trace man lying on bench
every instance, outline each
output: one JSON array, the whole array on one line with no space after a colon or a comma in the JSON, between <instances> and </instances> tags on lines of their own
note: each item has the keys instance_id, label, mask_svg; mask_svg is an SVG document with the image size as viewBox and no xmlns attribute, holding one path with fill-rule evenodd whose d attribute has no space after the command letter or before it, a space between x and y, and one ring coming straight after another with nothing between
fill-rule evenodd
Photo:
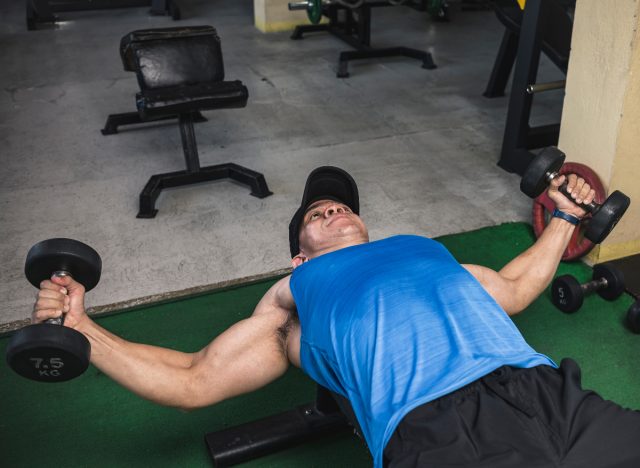
<instances>
[{"instance_id":1,"label":"man lying on bench","mask_svg":"<svg viewBox=\"0 0 640 468\"><path fill-rule=\"evenodd\" d=\"M339 168L322 167L309 174L301 204L290 223L290 247L294 272L273 285L259 302L252 316L231 326L201 351L191 354L125 341L97 325L86 315L83 304L84 288L70 277L56 277L42 283L32 318L36 323L66 313L65 325L84 333L91 342L93 364L127 388L156 403L191 410L258 389L283 375L292 362L325 388L349 400L376 467L473 466L509 467L520 466L639 466L640 412L626 410L580 387L580 372L575 362L565 359L559 367L549 358L529 347L509 317L530 305L551 281L575 227L571 220L586 215L576 203L593 201L594 191L574 174L567 176L571 200L557 191L565 176L552 181L548 193L559 211L536 243L497 272L478 265L460 265L440 243L423 237L402 235L370 242L366 226L359 216L358 190L351 176Z\"/></svg>"}]
</instances>

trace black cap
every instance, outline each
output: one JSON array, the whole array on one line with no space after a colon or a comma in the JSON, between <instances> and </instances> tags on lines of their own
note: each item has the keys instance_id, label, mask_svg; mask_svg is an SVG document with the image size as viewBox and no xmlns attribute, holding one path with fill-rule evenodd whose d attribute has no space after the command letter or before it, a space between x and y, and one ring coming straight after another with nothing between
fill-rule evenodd
<instances>
[{"instance_id":1,"label":"black cap","mask_svg":"<svg viewBox=\"0 0 640 468\"><path fill-rule=\"evenodd\" d=\"M289 225L289 233L290 249L292 258L296 256L299 252L299 232L302 221L307 208L311 204L319 200L331 199L341 202L350 208L354 213L359 214L359 199L357 186L353 178L345 171L339 168L331 166L323 166L313 170L308 177L305 187L301 204L295 213Z\"/></svg>"}]
</instances>

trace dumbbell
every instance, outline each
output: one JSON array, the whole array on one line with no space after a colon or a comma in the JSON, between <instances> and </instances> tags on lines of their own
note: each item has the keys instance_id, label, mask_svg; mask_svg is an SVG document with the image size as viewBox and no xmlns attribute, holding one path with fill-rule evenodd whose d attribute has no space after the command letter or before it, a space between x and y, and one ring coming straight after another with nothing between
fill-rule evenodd
<instances>
[{"instance_id":1,"label":"dumbbell","mask_svg":"<svg viewBox=\"0 0 640 468\"><path fill-rule=\"evenodd\" d=\"M616 189L601 205L594 202L587 204L582 203L578 205L592 215L585 230L585 237L596 244L601 243L615 226L624 214L630 203L630 198ZM536 156L527 168L521 181L520 188L528 196L535 198L542 194L552 180L557 177L565 159L565 154L556 147L548 147ZM572 200L571 196L567 191L567 181L558 188L560 192Z\"/></svg>"},{"instance_id":2,"label":"dumbbell","mask_svg":"<svg viewBox=\"0 0 640 468\"><path fill-rule=\"evenodd\" d=\"M578 310L582 306L585 295L596 291L600 296L609 301L614 300L620 296L625 290L624 277L623 273L611 263L602 263L593 267L592 281L581 284L571 275L566 275L560 276L553 281L551 286L552 300L553 304L562 311L566 313L572 313Z\"/></svg>"},{"instance_id":3,"label":"dumbbell","mask_svg":"<svg viewBox=\"0 0 640 468\"><path fill-rule=\"evenodd\" d=\"M640 300L637 300L629 309L626 316L626 323L628 327L633 333L640 334Z\"/></svg>"},{"instance_id":4,"label":"dumbbell","mask_svg":"<svg viewBox=\"0 0 640 468\"><path fill-rule=\"evenodd\" d=\"M63 317L54 319L50 319L43 323L26 326L15 333L8 344L6 352L7 363L15 372L26 378L43 382L60 382L72 379L83 373L88 368L90 357L90 343L82 333L63 325ZM37 243L29 250L25 264L25 274L30 283L39 288L42 281L50 278L54 275L61 276L71 276L85 287L86 292L93 289L99 281L101 273L101 258L94 249L79 241L63 238L54 238Z\"/></svg>"}]
</instances>

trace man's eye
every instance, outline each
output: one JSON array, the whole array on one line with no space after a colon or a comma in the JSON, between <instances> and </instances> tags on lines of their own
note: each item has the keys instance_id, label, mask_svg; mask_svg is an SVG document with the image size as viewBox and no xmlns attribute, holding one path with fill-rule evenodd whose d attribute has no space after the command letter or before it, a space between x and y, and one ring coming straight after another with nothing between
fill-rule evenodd
<instances>
[{"instance_id":1,"label":"man's eye","mask_svg":"<svg viewBox=\"0 0 640 468\"><path fill-rule=\"evenodd\" d=\"M313 212L310 217L310 220L318 219L316 218L319 216L319 212Z\"/></svg>"}]
</instances>

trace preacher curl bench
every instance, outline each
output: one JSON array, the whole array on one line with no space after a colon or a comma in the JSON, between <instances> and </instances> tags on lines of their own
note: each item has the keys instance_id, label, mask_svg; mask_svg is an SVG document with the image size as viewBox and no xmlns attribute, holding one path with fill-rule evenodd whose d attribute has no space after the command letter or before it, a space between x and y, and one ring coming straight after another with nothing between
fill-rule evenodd
<instances>
[{"instance_id":1,"label":"preacher curl bench","mask_svg":"<svg viewBox=\"0 0 640 468\"><path fill-rule=\"evenodd\" d=\"M137 111L109 115L101 134L108 135L118 133L118 126L178 118L187 170L153 175L140 194L140 208L137 218L152 218L156 216L155 202L163 189L226 178L230 178L251 188L251 195L261 198L271 195L263 175L234 163L229 163L200 167L193 123L207 120L200 114L201 110L239 108L245 107L248 99L248 89L239 81L224 81L224 71L220 41L215 29L210 26L195 26L191 27L163 28L133 31L121 38L120 53L125 70L135 72L140 89L136 96Z\"/></svg>"}]
</instances>

